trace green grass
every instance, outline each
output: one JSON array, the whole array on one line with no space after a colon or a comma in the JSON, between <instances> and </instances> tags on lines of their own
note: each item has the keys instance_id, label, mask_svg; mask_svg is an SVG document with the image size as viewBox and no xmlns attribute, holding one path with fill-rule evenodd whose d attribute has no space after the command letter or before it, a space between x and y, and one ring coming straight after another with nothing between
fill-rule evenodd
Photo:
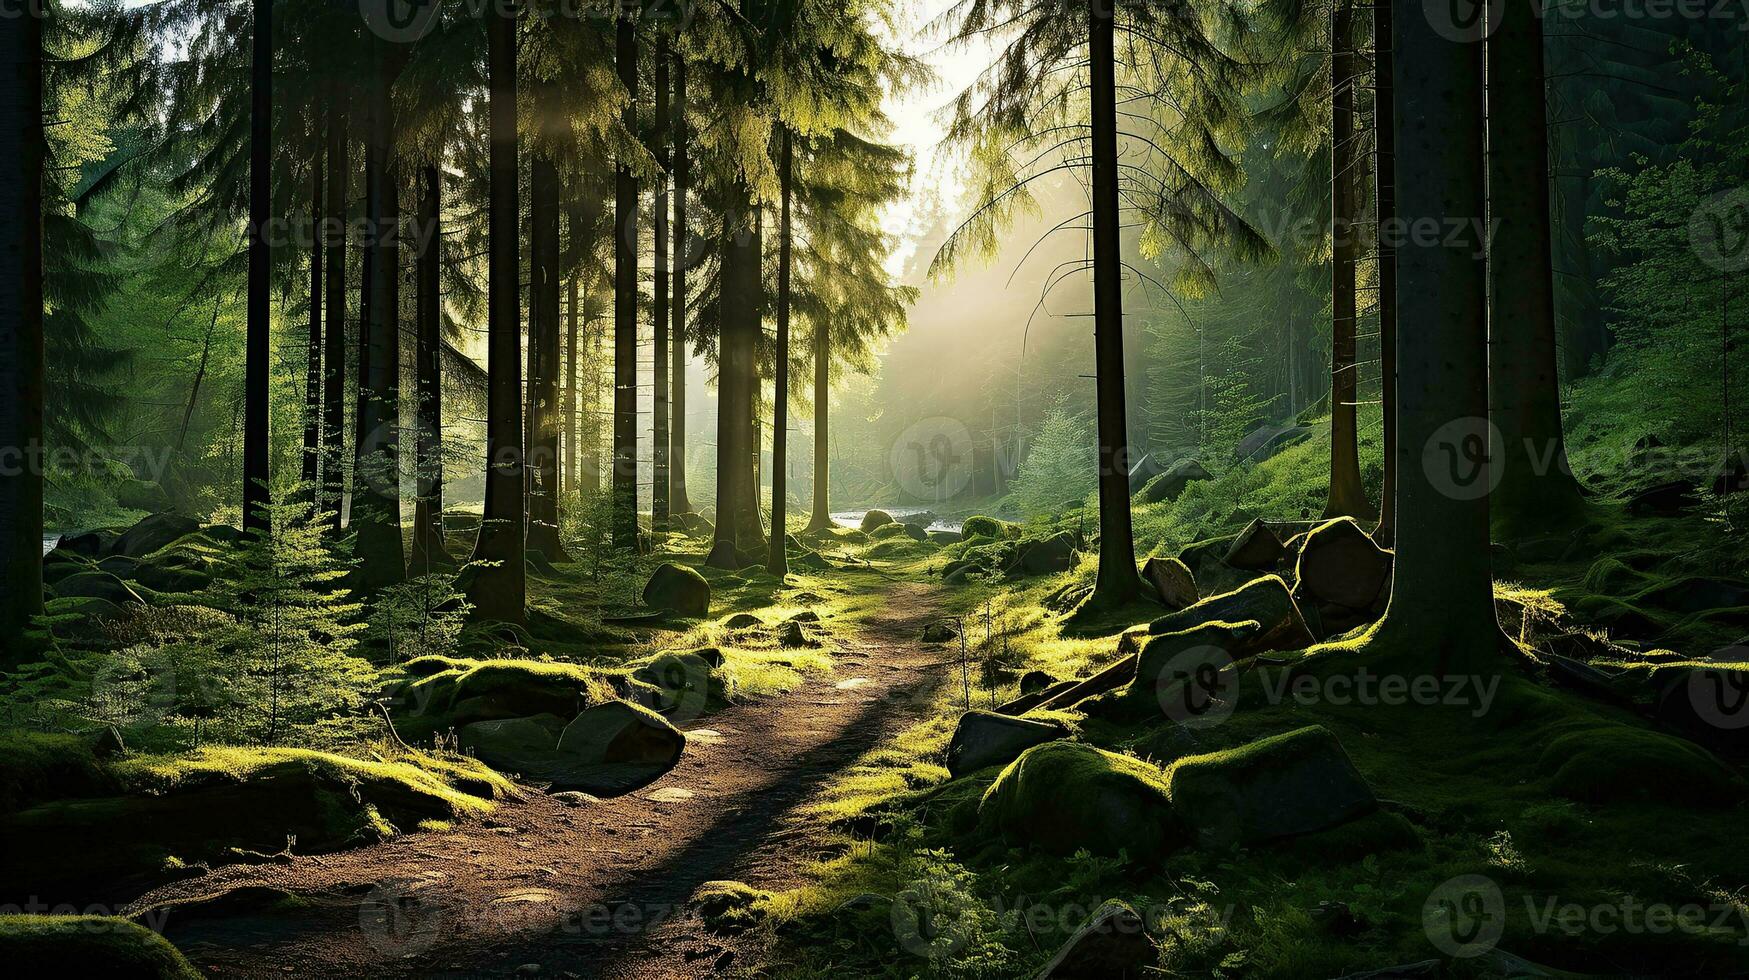
<instances>
[{"instance_id":1,"label":"green grass","mask_svg":"<svg viewBox=\"0 0 1749 980\"><path fill-rule=\"evenodd\" d=\"M77 976L114 978L118 980L196 980L201 976L172 944L158 934L125 919L93 915L0 915L0 959L15 976Z\"/></svg>"}]
</instances>

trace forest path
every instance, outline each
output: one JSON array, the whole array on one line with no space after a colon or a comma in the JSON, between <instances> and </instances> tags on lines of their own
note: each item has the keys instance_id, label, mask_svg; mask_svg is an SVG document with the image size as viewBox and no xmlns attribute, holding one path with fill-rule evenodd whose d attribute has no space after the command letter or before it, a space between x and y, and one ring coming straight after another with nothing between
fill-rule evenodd
<instances>
[{"instance_id":1,"label":"forest path","mask_svg":"<svg viewBox=\"0 0 1749 980\"><path fill-rule=\"evenodd\" d=\"M943 648L926 649L918 641L923 626L939 615L940 587L895 581L878 612L834 637L841 648L831 675L814 675L789 694L737 704L697 721L680 764L660 780L630 795L575 807L537 792L502 805L488 818L441 832L411 834L348 852L256 866L233 866L147 894L134 907L244 888L208 913L172 910L163 924L165 934L210 976L566 976L612 978L712 976L737 959L734 943L707 935L687 902L701 882L732 878L766 890L800 885L802 866L822 855L821 827L799 813L830 780L863 753L926 713L946 675ZM265 905L248 900L251 886L291 892L298 900Z\"/></svg>"}]
</instances>

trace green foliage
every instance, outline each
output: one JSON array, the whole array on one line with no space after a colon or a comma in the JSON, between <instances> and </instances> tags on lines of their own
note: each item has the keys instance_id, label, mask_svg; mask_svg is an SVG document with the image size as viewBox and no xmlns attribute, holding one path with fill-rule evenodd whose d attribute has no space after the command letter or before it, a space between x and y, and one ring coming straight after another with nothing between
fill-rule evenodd
<instances>
[{"instance_id":1,"label":"green foliage","mask_svg":"<svg viewBox=\"0 0 1749 980\"><path fill-rule=\"evenodd\" d=\"M368 662L352 653L364 625L356 621L362 609L342 584L351 564L337 555L328 539L328 524L307 500L307 488L291 487L279 490L266 509L270 530L258 539L245 539L214 584L209 601L235 616L235 627L217 643L204 670L221 688L219 715L231 715L244 734L271 744L295 730L305 730L360 706L375 673Z\"/></svg>"},{"instance_id":2,"label":"green foliage","mask_svg":"<svg viewBox=\"0 0 1749 980\"><path fill-rule=\"evenodd\" d=\"M400 663L420 657L454 654L472 608L456 584L456 575L448 572L431 572L385 588L370 602L370 622L365 642L385 649L390 663Z\"/></svg>"},{"instance_id":3,"label":"green foliage","mask_svg":"<svg viewBox=\"0 0 1749 980\"><path fill-rule=\"evenodd\" d=\"M1059 513L1070 500L1081 501L1094 492L1097 474L1097 443L1093 434L1091 419L1084 415L1073 413L1060 405L1046 412L1039 431L1018 471L1006 502L1010 510L1027 517Z\"/></svg>"}]
</instances>

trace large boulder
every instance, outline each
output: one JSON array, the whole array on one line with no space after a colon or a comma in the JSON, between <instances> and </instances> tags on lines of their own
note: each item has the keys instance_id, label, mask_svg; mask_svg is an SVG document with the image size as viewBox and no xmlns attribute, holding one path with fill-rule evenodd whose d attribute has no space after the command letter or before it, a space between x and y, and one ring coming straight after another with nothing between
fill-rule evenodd
<instances>
[{"instance_id":1,"label":"large boulder","mask_svg":"<svg viewBox=\"0 0 1749 980\"><path fill-rule=\"evenodd\" d=\"M1159 953L1147 933L1141 916L1128 904L1119 900L1109 900L1096 909L1087 922L1083 923L1037 975L1037 980L1139 980L1152 975Z\"/></svg>"},{"instance_id":2,"label":"large boulder","mask_svg":"<svg viewBox=\"0 0 1749 980\"><path fill-rule=\"evenodd\" d=\"M1325 830L1371 812L1378 806L1374 795L1333 734L1320 726L1312 726L1252 743L1237 749L1179 759L1167 773L1168 792L1175 812L1204 848L1225 848Z\"/></svg>"},{"instance_id":3,"label":"large boulder","mask_svg":"<svg viewBox=\"0 0 1749 980\"><path fill-rule=\"evenodd\" d=\"M118 577L106 571L93 569L65 577L56 582L53 587L56 595L63 598L75 597L101 599L123 606L143 604L143 599Z\"/></svg>"},{"instance_id":4,"label":"large boulder","mask_svg":"<svg viewBox=\"0 0 1749 980\"><path fill-rule=\"evenodd\" d=\"M464 725L457 732L457 741L461 748L495 769L513 773L522 771L521 766L529 760L540 758L555 751L559 737L566 725L566 720L552 713L532 716L482 721Z\"/></svg>"},{"instance_id":5,"label":"large boulder","mask_svg":"<svg viewBox=\"0 0 1749 980\"><path fill-rule=\"evenodd\" d=\"M1321 638L1337 635L1378 619L1388 602L1394 554L1378 546L1352 519L1344 517L1322 523L1297 539L1295 599L1313 634Z\"/></svg>"},{"instance_id":6,"label":"large boulder","mask_svg":"<svg viewBox=\"0 0 1749 980\"><path fill-rule=\"evenodd\" d=\"M1254 571L1265 571L1274 569L1284 553L1284 545L1273 529L1260 520L1253 520L1231 544L1224 558L1225 563L1235 568Z\"/></svg>"},{"instance_id":7,"label":"large boulder","mask_svg":"<svg viewBox=\"0 0 1749 980\"><path fill-rule=\"evenodd\" d=\"M170 496L159 483L131 478L116 487L114 495L117 503L123 508L154 513L169 512L173 506Z\"/></svg>"},{"instance_id":8,"label":"large boulder","mask_svg":"<svg viewBox=\"0 0 1749 980\"><path fill-rule=\"evenodd\" d=\"M973 710L961 715L947 750L947 767L951 775L956 778L991 766L1006 765L1033 746L1066 737L1069 731L1060 723L1027 719L980 710Z\"/></svg>"},{"instance_id":9,"label":"large boulder","mask_svg":"<svg viewBox=\"0 0 1749 980\"><path fill-rule=\"evenodd\" d=\"M1174 721L1191 725L1211 711L1226 711L1212 702L1224 693L1220 688L1236 677L1231 670L1234 665L1261 652L1258 642L1263 632L1256 620L1238 623L1211 622L1183 631L1151 637L1142 648L1127 694L1134 700L1157 700ZM1174 689L1185 682L1197 685L1192 697L1174 696Z\"/></svg>"},{"instance_id":10,"label":"large boulder","mask_svg":"<svg viewBox=\"0 0 1749 980\"><path fill-rule=\"evenodd\" d=\"M588 669L572 664L528 660L502 659L478 661L434 656L418 658L403 666L410 679L395 692L410 735L417 736L475 722L551 714L567 720L594 701L589 689L593 675Z\"/></svg>"},{"instance_id":11,"label":"large boulder","mask_svg":"<svg viewBox=\"0 0 1749 980\"><path fill-rule=\"evenodd\" d=\"M1175 464L1144 486L1140 495L1144 503L1157 503L1175 501L1190 483L1209 480L1211 476L1198 460L1186 459Z\"/></svg>"},{"instance_id":12,"label":"large boulder","mask_svg":"<svg viewBox=\"0 0 1749 980\"><path fill-rule=\"evenodd\" d=\"M1204 599L1191 606L1155 620L1149 626L1149 633L1160 634L1181 632L1209 622L1239 623L1254 619L1264 630L1257 640L1260 650L1283 650L1302 649L1316 642L1285 583L1279 576L1267 575L1256 579L1232 591Z\"/></svg>"},{"instance_id":13,"label":"large boulder","mask_svg":"<svg viewBox=\"0 0 1749 980\"><path fill-rule=\"evenodd\" d=\"M1009 765L983 795L978 808L979 825L1013 843L1064 856L1080 850L1113 857L1121 851L1144 863L1156 863L1186 842L1180 825L1174 817L1166 784L1159 769L1131 757L1114 754L1080 743L1055 741L1032 747Z\"/></svg>"},{"instance_id":14,"label":"large boulder","mask_svg":"<svg viewBox=\"0 0 1749 980\"><path fill-rule=\"evenodd\" d=\"M1305 595L1321 603L1331 603L1357 611L1372 608L1390 575L1393 561L1392 553L1381 548L1352 518L1343 517L1321 524L1308 533L1298 557L1296 596Z\"/></svg>"},{"instance_id":15,"label":"large boulder","mask_svg":"<svg viewBox=\"0 0 1749 980\"><path fill-rule=\"evenodd\" d=\"M551 774L554 790L579 790L599 795L628 792L658 779L679 761L686 743L685 735L658 714L623 701L609 701L584 710L562 731L557 748L565 763Z\"/></svg>"},{"instance_id":16,"label":"large boulder","mask_svg":"<svg viewBox=\"0 0 1749 980\"><path fill-rule=\"evenodd\" d=\"M145 517L119 536L108 548L108 553L137 558L142 558L200 529L198 522L192 519L172 514L160 513Z\"/></svg>"},{"instance_id":17,"label":"large boulder","mask_svg":"<svg viewBox=\"0 0 1749 980\"><path fill-rule=\"evenodd\" d=\"M1193 572L1178 558L1156 556L1147 559L1141 570L1142 579L1151 586L1157 598L1170 610L1179 610L1195 603L1200 598Z\"/></svg>"},{"instance_id":18,"label":"large boulder","mask_svg":"<svg viewBox=\"0 0 1749 980\"><path fill-rule=\"evenodd\" d=\"M126 919L95 915L0 915L0 957L16 977L80 976L112 978L116 980L197 980L202 976L169 941L156 932Z\"/></svg>"},{"instance_id":19,"label":"large boulder","mask_svg":"<svg viewBox=\"0 0 1749 980\"><path fill-rule=\"evenodd\" d=\"M962 525L962 537L966 540L977 538L1001 539L1013 537L1017 529L1014 525L996 518L982 515L975 515L965 519Z\"/></svg>"},{"instance_id":20,"label":"large boulder","mask_svg":"<svg viewBox=\"0 0 1749 980\"><path fill-rule=\"evenodd\" d=\"M708 616L712 590L708 582L696 569L671 563L664 563L653 572L642 593L642 599L648 607L669 609L686 616L701 618Z\"/></svg>"},{"instance_id":21,"label":"large boulder","mask_svg":"<svg viewBox=\"0 0 1749 980\"><path fill-rule=\"evenodd\" d=\"M114 530L100 529L62 537L50 555L63 552L94 559L109 553L113 544L120 535Z\"/></svg>"},{"instance_id":22,"label":"large boulder","mask_svg":"<svg viewBox=\"0 0 1749 980\"><path fill-rule=\"evenodd\" d=\"M894 519L890 513L877 509L871 509L864 514L859 524L859 529L866 533L871 533L876 529L894 523Z\"/></svg>"},{"instance_id":23,"label":"large boulder","mask_svg":"<svg viewBox=\"0 0 1749 980\"><path fill-rule=\"evenodd\" d=\"M1267 460L1289 446L1302 442L1311 436L1311 429L1307 426L1289 423L1263 425L1254 430L1239 441L1234 450L1235 457L1242 462L1257 463Z\"/></svg>"},{"instance_id":24,"label":"large boulder","mask_svg":"<svg viewBox=\"0 0 1749 980\"><path fill-rule=\"evenodd\" d=\"M1020 565L1025 575L1040 575L1066 571L1073 566L1076 554L1076 535L1070 531L1063 531L1049 537L1023 542L1020 554Z\"/></svg>"}]
</instances>

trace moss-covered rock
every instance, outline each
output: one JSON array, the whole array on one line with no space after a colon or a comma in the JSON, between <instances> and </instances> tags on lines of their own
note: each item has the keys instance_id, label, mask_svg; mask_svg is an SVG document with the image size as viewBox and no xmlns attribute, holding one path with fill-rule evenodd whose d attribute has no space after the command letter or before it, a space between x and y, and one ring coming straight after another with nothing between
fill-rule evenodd
<instances>
[{"instance_id":1,"label":"moss-covered rock","mask_svg":"<svg viewBox=\"0 0 1749 980\"><path fill-rule=\"evenodd\" d=\"M143 599L122 580L110 572L94 569L65 577L54 585L55 595L65 598L92 598L105 600L119 606L143 604Z\"/></svg>"},{"instance_id":2,"label":"moss-covered rock","mask_svg":"<svg viewBox=\"0 0 1749 980\"><path fill-rule=\"evenodd\" d=\"M700 618L708 616L711 597L710 585L700 573L694 569L672 563L664 563L653 572L642 593L643 602L649 607L670 609L682 615Z\"/></svg>"},{"instance_id":3,"label":"moss-covered rock","mask_svg":"<svg viewBox=\"0 0 1749 980\"><path fill-rule=\"evenodd\" d=\"M1044 538L1021 541L1019 553L1020 570L1026 575L1042 575L1066 571L1073 566L1077 552L1077 540L1074 532L1064 531Z\"/></svg>"},{"instance_id":4,"label":"moss-covered rock","mask_svg":"<svg viewBox=\"0 0 1749 980\"><path fill-rule=\"evenodd\" d=\"M142 558L151 554L185 536L200 531L200 524L192 519L171 514L160 513L147 516L123 533L108 546L107 553Z\"/></svg>"},{"instance_id":5,"label":"moss-covered rock","mask_svg":"<svg viewBox=\"0 0 1749 980\"><path fill-rule=\"evenodd\" d=\"M1031 747L1066 737L1069 731L1058 722L1033 720L981 710L964 712L957 723L947 750L947 769L952 776L959 777L992 766L1005 766Z\"/></svg>"},{"instance_id":6,"label":"moss-covered rock","mask_svg":"<svg viewBox=\"0 0 1749 980\"><path fill-rule=\"evenodd\" d=\"M876 530L894 523L894 518L888 512L877 509L871 509L864 514L859 524L860 530L871 535Z\"/></svg>"},{"instance_id":7,"label":"moss-covered rock","mask_svg":"<svg viewBox=\"0 0 1749 980\"><path fill-rule=\"evenodd\" d=\"M1181 560L1172 557L1156 556L1147 559L1140 570L1143 580L1150 585L1156 598L1170 610L1180 610L1197 602L1200 597L1194 574Z\"/></svg>"},{"instance_id":8,"label":"moss-covered rock","mask_svg":"<svg viewBox=\"0 0 1749 980\"><path fill-rule=\"evenodd\" d=\"M882 541L897 538L906 538L911 537L906 525L889 521L868 530L871 540Z\"/></svg>"},{"instance_id":9,"label":"moss-covered rock","mask_svg":"<svg viewBox=\"0 0 1749 980\"><path fill-rule=\"evenodd\" d=\"M1541 753L1537 767L1550 778L1550 790L1567 798L1590 803L1662 801L1693 806L1730 806L1744 799L1743 781L1703 748L1676 737L1619 724L1564 734L1551 740Z\"/></svg>"},{"instance_id":10,"label":"moss-covered rock","mask_svg":"<svg viewBox=\"0 0 1749 980\"><path fill-rule=\"evenodd\" d=\"M1000 539L1017 537L1019 530L1017 526L993 517L982 515L977 515L965 518L961 531L963 540L970 541L975 538Z\"/></svg>"},{"instance_id":11,"label":"moss-covered rock","mask_svg":"<svg viewBox=\"0 0 1749 980\"><path fill-rule=\"evenodd\" d=\"M600 675L580 665L527 659L475 660L432 656L408 663L414 678L396 690L397 724L410 737L481 721L549 714L568 719L600 699Z\"/></svg>"},{"instance_id":12,"label":"moss-covered rock","mask_svg":"<svg viewBox=\"0 0 1749 980\"><path fill-rule=\"evenodd\" d=\"M1185 843L1184 831L1174 816L1164 778L1158 769L1138 760L1073 742L1050 742L1028 750L1006 768L983 796L978 809L980 826L1014 843L1065 856L1081 849L1108 857L1122 851L1141 862L1156 862Z\"/></svg>"},{"instance_id":13,"label":"moss-covered rock","mask_svg":"<svg viewBox=\"0 0 1749 980\"><path fill-rule=\"evenodd\" d=\"M1264 630L1257 642L1261 650L1304 649L1315 641L1285 582L1279 576L1269 575L1255 579L1233 591L1206 598L1186 608L1155 620L1149 626L1149 632L1157 634L1181 632L1208 622L1237 623L1256 620Z\"/></svg>"},{"instance_id":14,"label":"moss-covered rock","mask_svg":"<svg viewBox=\"0 0 1749 980\"><path fill-rule=\"evenodd\" d=\"M1130 905L1119 900L1108 900L1095 910L1088 920L1079 926L1037 976L1051 980L1140 980L1154 974L1158 953L1141 917Z\"/></svg>"},{"instance_id":15,"label":"moss-covered rock","mask_svg":"<svg viewBox=\"0 0 1749 980\"><path fill-rule=\"evenodd\" d=\"M166 938L131 921L115 917L88 915L70 916L0 915L0 959L8 971L19 977L101 977L116 980L197 980L202 976Z\"/></svg>"},{"instance_id":16,"label":"moss-covered rock","mask_svg":"<svg viewBox=\"0 0 1749 980\"><path fill-rule=\"evenodd\" d=\"M1175 501L1191 483L1208 480L1213 478L1198 460L1191 459L1178 461L1168 469L1148 482L1139 493L1142 502L1151 504Z\"/></svg>"},{"instance_id":17,"label":"moss-covered rock","mask_svg":"<svg viewBox=\"0 0 1749 980\"><path fill-rule=\"evenodd\" d=\"M1260 520L1252 520L1231 544L1223 558L1225 563L1235 568L1254 571L1273 570L1284 553L1283 543L1272 528Z\"/></svg>"},{"instance_id":18,"label":"moss-covered rock","mask_svg":"<svg viewBox=\"0 0 1749 980\"><path fill-rule=\"evenodd\" d=\"M291 847L299 853L325 853L376 841L429 820L447 821L488 812L494 798L512 792L508 782L478 762L412 753L393 761L362 759L303 749L223 747L203 749L181 756L134 756L109 765L123 795L53 800L0 818L0 878L23 893L48 893L98 882L154 877L176 863L224 863L251 854L276 853Z\"/></svg>"},{"instance_id":19,"label":"moss-covered rock","mask_svg":"<svg viewBox=\"0 0 1749 980\"><path fill-rule=\"evenodd\" d=\"M1168 791L1176 814L1194 833L1199 846L1216 849L1323 831L1373 811L1378 805L1372 791L1333 735L1323 727L1311 726L1222 752L1181 758L1167 772Z\"/></svg>"},{"instance_id":20,"label":"moss-covered rock","mask_svg":"<svg viewBox=\"0 0 1749 980\"><path fill-rule=\"evenodd\" d=\"M736 935L753 927L765 918L767 905L773 897L770 893L757 889L738 881L706 881L693 893L692 904L698 911L706 929L715 935Z\"/></svg>"},{"instance_id":21,"label":"moss-covered rock","mask_svg":"<svg viewBox=\"0 0 1749 980\"><path fill-rule=\"evenodd\" d=\"M8 813L35 802L59 798L105 795L116 791L117 783L95 756L91 739L77 735L14 730L0 731L0 814Z\"/></svg>"}]
</instances>

